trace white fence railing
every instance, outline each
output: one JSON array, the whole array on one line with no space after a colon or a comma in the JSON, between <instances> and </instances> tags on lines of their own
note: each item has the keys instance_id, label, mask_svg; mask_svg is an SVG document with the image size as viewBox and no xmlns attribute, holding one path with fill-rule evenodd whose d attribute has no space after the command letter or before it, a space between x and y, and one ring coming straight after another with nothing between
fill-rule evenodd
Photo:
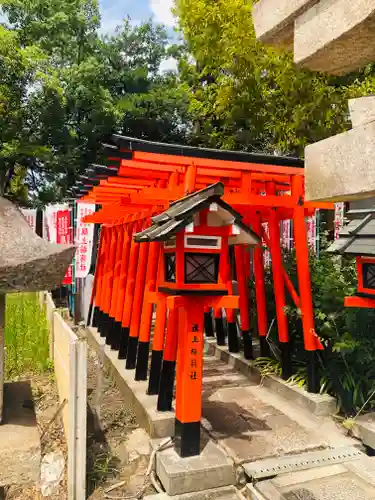
<instances>
[{"instance_id":1,"label":"white fence railing","mask_svg":"<svg viewBox=\"0 0 375 500\"><path fill-rule=\"evenodd\" d=\"M55 373L59 396L63 423L68 446L68 500L84 500L86 496L86 463L87 407L87 344L85 339L77 336L56 309L50 294L46 294L45 301L47 319L49 324Z\"/></svg>"}]
</instances>

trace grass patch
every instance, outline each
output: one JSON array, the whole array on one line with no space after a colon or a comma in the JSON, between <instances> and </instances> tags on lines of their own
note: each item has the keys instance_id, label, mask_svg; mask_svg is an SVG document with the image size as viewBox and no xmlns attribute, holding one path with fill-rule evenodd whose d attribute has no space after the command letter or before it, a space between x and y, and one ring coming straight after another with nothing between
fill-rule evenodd
<instances>
[{"instance_id":1,"label":"grass patch","mask_svg":"<svg viewBox=\"0 0 375 500\"><path fill-rule=\"evenodd\" d=\"M13 378L32 373L39 374L44 372L50 369L52 365L49 355L49 335L47 321L44 311L40 308L38 295L35 293L24 293L22 294L8 294L6 298L6 320L5 337L6 359L6 379L9 380Z\"/></svg>"}]
</instances>

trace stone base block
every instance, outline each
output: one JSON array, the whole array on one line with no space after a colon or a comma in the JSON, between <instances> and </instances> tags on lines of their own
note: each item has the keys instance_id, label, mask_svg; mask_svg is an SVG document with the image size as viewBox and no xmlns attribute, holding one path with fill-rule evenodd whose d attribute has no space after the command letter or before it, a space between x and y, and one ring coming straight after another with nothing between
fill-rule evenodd
<instances>
[{"instance_id":1,"label":"stone base block","mask_svg":"<svg viewBox=\"0 0 375 500\"><path fill-rule=\"evenodd\" d=\"M15 382L4 385L4 416L3 423L0 427L0 456L1 460L0 473L0 487L15 485L20 485L31 482L39 481L41 454L40 439L35 412L33 407L31 387L28 382Z\"/></svg>"},{"instance_id":2,"label":"stone base block","mask_svg":"<svg viewBox=\"0 0 375 500\"><path fill-rule=\"evenodd\" d=\"M233 462L229 458L213 441L209 441L204 448L199 456L186 458L181 459L172 446L156 454L156 473L167 494L173 496L196 492L200 492L211 489L234 485L236 484L236 477ZM154 449L160 444L160 440L152 440L152 446Z\"/></svg>"},{"instance_id":3,"label":"stone base block","mask_svg":"<svg viewBox=\"0 0 375 500\"><path fill-rule=\"evenodd\" d=\"M213 489L180 495L171 496L165 493L157 494L144 497L144 500L169 500L167 499L179 500L237 500L240 498L235 487L233 486L231 487L217 488Z\"/></svg>"},{"instance_id":4,"label":"stone base block","mask_svg":"<svg viewBox=\"0 0 375 500\"><path fill-rule=\"evenodd\" d=\"M138 423L145 429L152 438L166 438L174 435L175 419L174 412L157 412L157 396L150 396L146 394L148 383L147 381L135 381L135 370L125 370L126 361L118 359L118 352L113 350L108 346L104 345L105 360L105 365L109 370L116 382L127 403L132 406L136 414ZM88 341L93 348L97 350L101 346L105 344L105 339L101 338L99 333L96 328L91 327L87 329L88 333Z\"/></svg>"},{"instance_id":5,"label":"stone base block","mask_svg":"<svg viewBox=\"0 0 375 500\"><path fill-rule=\"evenodd\" d=\"M369 414L360 417L356 420L355 425L354 431L357 437L362 441L364 445L370 448L375 449L375 414Z\"/></svg>"}]
</instances>

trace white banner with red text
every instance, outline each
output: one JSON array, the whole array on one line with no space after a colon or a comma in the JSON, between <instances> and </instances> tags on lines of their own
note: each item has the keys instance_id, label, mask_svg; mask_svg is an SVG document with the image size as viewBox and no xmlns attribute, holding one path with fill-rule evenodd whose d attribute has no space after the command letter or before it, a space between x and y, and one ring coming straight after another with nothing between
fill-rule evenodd
<instances>
[{"instance_id":1,"label":"white banner with red text","mask_svg":"<svg viewBox=\"0 0 375 500\"><path fill-rule=\"evenodd\" d=\"M35 209L22 209L21 211L29 225L32 229L35 233L36 232L37 218L37 210Z\"/></svg>"},{"instance_id":2,"label":"white banner with red text","mask_svg":"<svg viewBox=\"0 0 375 500\"><path fill-rule=\"evenodd\" d=\"M75 278L86 278L90 271L93 250L94 236L94 224L90 224L84 223L83 219L88 215L90 215L95 212L95 204L77 203L77 215L76 226L75 243L77 247L75 262Z\"/></svg>"}]
</instances>

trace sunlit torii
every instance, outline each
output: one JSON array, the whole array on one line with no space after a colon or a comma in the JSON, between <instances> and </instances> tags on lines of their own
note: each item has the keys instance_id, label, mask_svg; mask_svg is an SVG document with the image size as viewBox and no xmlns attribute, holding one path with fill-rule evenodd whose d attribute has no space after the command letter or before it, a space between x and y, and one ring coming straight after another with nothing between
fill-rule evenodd
<instances>
[{"instance_id":1,"label":"sunlit torii","mask_svg":"<svg viewBox=\"0 0 375 500\"><path fill-rule=\"evenodd\" d=\"M304 177L303 162L299 159L254 154L212 150L155 143L114 135L112 145L106 145L104 151L108 158L109 166L92 165L71 192L82 201L94 202L102 208L85 221L103 225L92 299L95 308L94 321L109 344L118 351L120 359L126 359L126 368L135 369L136 380L146 380L147 374L153 305L146 297L156 291L161 245L156 241L140 244L134 236L152 226L152 218L169 209L175 201L220 182L224 192L220 199L241 215L243 224L264 240L271 253L279 342L284 379L292 376L290 341L285 307L287 290L297 307L301 310L305 348L309 353L308 376L308 391L318 392L319 382L316 366L316 351L323 348L315 332L311 290L305 217L313 215L317 208L332 208L332 204L326 203L313 204L304 202ZM239 305L245 358L253 358L251 333L253 329L249 317L247 280L251 278L249 250L237 245L234 250L239 292ZM158 394L163 356L170 344L163 342L173 328L173 321L169 321L166 332L167 305L163 305L156 316L148 390L149 394ZM264 276L263 248L259 246L254 249L253 264L255 283L258 330L262 355L266 357L269 353L267 342L268 326ZM284 268L280 242L280 220L293 219L299 288L299 294L295 289ZM236 323L235 307L227 307L229 351L236 352L239 348ZM222 324L222 307L218 305L214 308L217 341L223 345L225 339ZM210 307L205 305L206 333L212 335L210 324ZM265 233L263 225L268 222L269 234ZM174 317L172 308L168 317Z\"/></svg>"}]
</instances>

